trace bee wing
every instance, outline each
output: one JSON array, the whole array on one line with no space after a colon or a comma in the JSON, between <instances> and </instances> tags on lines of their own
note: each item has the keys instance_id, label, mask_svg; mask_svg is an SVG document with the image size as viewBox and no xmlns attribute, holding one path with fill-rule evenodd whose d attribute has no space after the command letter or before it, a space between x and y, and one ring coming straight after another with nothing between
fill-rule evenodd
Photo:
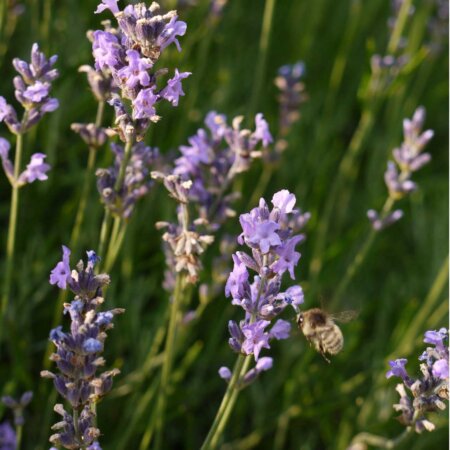
<instances>
[{"instance_id":1,"label":"bee wing","mask_svg":"<svg viewBox=\"0 0 450 450\"><path fill-rule=\"evenodd\" d=\"M359 314L357 311L353 310L347 310L349 311L344 311L334 314L330 314L330 317L334 320L339 322L346 323L350 321L355 319L358 315Z\"/></svg>"}]
</instances>

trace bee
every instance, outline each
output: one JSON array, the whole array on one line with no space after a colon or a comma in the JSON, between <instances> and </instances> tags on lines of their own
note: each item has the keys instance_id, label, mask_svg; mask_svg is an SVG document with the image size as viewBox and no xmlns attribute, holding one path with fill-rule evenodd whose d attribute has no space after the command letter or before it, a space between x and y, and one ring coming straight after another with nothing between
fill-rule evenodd
<instances>
[{"instance_id":1,"label":"bee","mask_svg":"<svg viewBox=\"0 0 450 450\"><path fill-rule=\"evenodd\" d=\"M329 314L319 308L313 308L297 314L297 324L306 338L323 357L330 364L330 360L325 356L325 352L331 355L336 355L343 349L344 339L341 329L335 324L336 320L344 323L353 320L357 315L357 311L345 311L335 314Z\"/></svg>"}]
</instances>

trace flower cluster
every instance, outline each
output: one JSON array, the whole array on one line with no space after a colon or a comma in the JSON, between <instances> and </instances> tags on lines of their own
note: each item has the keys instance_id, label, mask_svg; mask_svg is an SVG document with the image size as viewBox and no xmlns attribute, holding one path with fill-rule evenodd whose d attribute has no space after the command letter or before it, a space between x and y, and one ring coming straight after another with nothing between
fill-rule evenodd
<instances>
[{"instance_id":1,"label":"flower cluster","mask_svg":"<svg viewBox=\"0 0 450 450\"><path fill-rule=\"evenodd\" d=\"M13 66L20 76L14 77L15 94L16 98L21 104L25 110L21 122L18 118L14 107L7 103L4 97L0 96L0 122L4 122L13 134L21 135L26 132L42 118L45 113L53 111L59 106L57 99L50 97L51 82L58 77L58 71L52 67L58 58L55 54L48 61L44 54L39 51L38 44L33 44L31 54L31 63L26 62L17 58L13 59ZM9 156L10 144L6 139L0 137L0 156L5 174L13 187L21 187L36 180L44 181L48 178L46 174L51 167L43 161L47 156L42 153L34 153L25 170L21 173L17 173L21 168L15 168Z\"/></svg>"},{"instance_id":2,"label":"flower cluster","mask_svg":"<svg viewBox=\"0 0 450 450\"><path fill-rule=\"evenodd\" d=\"M27 165L25 170L20 173L16 178L15 173L15 167L9 157L10 143L5 139L0 137L0 156L5 174L12 186L20 187L38 180L43 181L49 178L46 173L50 170L50 166L44 162L46 155L42 153L36 153L31 156L31 160Z\"/></svg>"},{"instance_id":3,"label":"flower cluster","mask_svg":"<svg viewBox=\"0 0 450 450\"><path fill-rule=\"evenodd\" d=\"M275 149L279 152L284 151L287 145L285 139L293 124L300 119L299 107L307 98L304 83L301 81L305 73L305 65L301 60L296 63L291 65L285 65L279 68L278 75L275 80L275 84L281 92L278 96L279 108L279 130L280 138L275 145Z\"/></svg>"},{"instance_id":4,"label":"flower cluster","mask_svg":"<svg viewBox=\"0 0 450 450\"><path fill-rule=\"evenodd\" d=\"M17 441L16 434L13 428L10 423L6 421L0 424L0 450L16 450L17 446Z\"/></svg>"},{"instance_id":5,"label":"flower cluster","mask_svg":"<svg viewBox=\"0 0 450 450\"><path fill-rule=\"evenodd\" d=\"M16 76L13 81L15 89L15 94L16 98L25 110L22 121L18 120L17 114L14 108L6 102L5 98L0 96L0 122L4 121L12 133L17 134L22 134L26 132L42 118L45 113L51 112L58 108L59 104L57 99L50 97L51 84L59 75L57 70L53 68L57 58L56 54L47 60L44 54L40 51L37 43L32 45L31 56L30 64L17 58L13 59L13 66L20 76Z\"/></svg>"},{"instance_id":6,"label":"flower cluster","mask_svg":"<svg viewBox=\"0 0 450 450\"><path fill-rule=\"evenodd\" d=\"M272 357L259 358L262 348L270 348L270 339L285 339L289 337L291 325L287 321L280 319L272 323L289 304L298 312L298 306L303 303L303 291L299 285L290 286L286 291L281 292L282 275L287 271L293 281L295 277L294 270L300 258L300 254L296 250L296 246L306 238L301 234L294 235L306 222L309 216L295 209L296 197L287 190L281 190L272 197L273 210L269 210L265 200L261 199L259 205L249 213L239 216L243 232L238 238L239 245L245 244L250 250L252 256L240 250L233 255L234 267L228 278L225 288L225 295L232 298L232 304L241 307L245 312L245 318L238 323L234 321L229 322L230 339L229 344L234 351L248 355L253 355L257 366L244 376L243 383L248 379L253 380L260 371L269 369L272 365ZM229 369L221 368L219 373L223 378L228 379ZM257 273L251 281L249 269Z\"/></svg>"},{"instance_id":7,"label":"flower cluster","mask_svg":"<svg viewBox=\"0 0 450 450\"><path fill-rule=\"evenodd\" d=\"M131 215L134 209L136 202L148 192L152 182L150 178L150 166L154 165L158 158L159 152L157 148L151 148L141 142L134 145L131 150L131 155L128 160L126 165L124 178L121 186L116 186L125 154L123 146L119 144L110 144L115 157L114 165L106 169L99 169L96 171L97 181L97 187L105 207L109 209L113 215L128 219Z\"/></svg>"},{"instance_id":8,"label":"flower cluster","mask_svg":"<svg viewBox=\"0 0 450 450\"><path fill-rule=\"evenodd\" d=\"M198 216L211 224L214 229L228 217L234 216L234 212L231 208L231 203L236 194L225 195L225 191L237 174L247 171L250 167L252 160L261 156L258 146L266 147L273 141L268 125L262 114L257 114L255 118L255 130L241 129L242 115L232 120L232 126L227 125L225 116L212 111L206 115L205 124L207 129L199 129L195 135L189 138L189 145L181 146L180 151L182 156L175 160L174 174L179 176L184 180L192 180L192 185L188 194L190 202L196 204Z\"/></svg>"},{"instance_id":9,"label":"flower cluster","mask_svg":"<svg viewBox=\"0 0 450 450\"><path fill-rule=\"evenodd\" d=\"M33 392L28 391L21 395L20 400L16 400L10 396L3 396L1 399L2 403L13 411L14 417L14 424L16 427L20 427L24 425L25 421L24 414L23 414L25 409L31 401L33 397Z\"/></svg>"},{"instance_id":10,"label":"flower cluster","mask_svg":"<svg viewBox=\"0 0 450 450\"><path fill-rule=\"evenodd\" d=\"M73 414L68 413L61 404L57 404L54 409L63 419L52 427L57 432L49 438L52 444L70 449L77 448L97 449L96 441L101 432L95 427L95 404L112 388L112 378L120 372L116 369L97 375L97 369L106 363L102 355L107 330L112 329L114 316L124 312L123 308L100 312L99 309L104 301L101 290L109 283L109 276L105 274L95 275L94 268L98 258L93 250L87 252L88 258L86 268L82 260L78 263L75 270L71 271L69 262L70 250L63 245L63 258L51 272L50 283L55 284L62 289L68 288L76 295L72 302L64 305L64 312L70 315L71 322L70 331L64 333L61 325L50 332L50 339L56 346L56 351L51 357L61 373L57 374L47 371L41 372L41 376L53 379L56 390L66 399L73 409Z\"/></svg>"},{"instance_id":11,"label":"flower cluster","mask_svg":"<svg viewBox=\"0 0 450 450\"><path fill-rule=\"evenodd\" d=\"M198 219L190 223L188 207L189 199L189 192L193 185L190 180L184 181L177 175L165 175L160 172L152 172L152 177L157 180L162 181L169 193L178 203L177 213L178 219L177 223L163 222L156 223L157 228L166 230L162 238L167 245L165 248L167 266L171 269L170 273L166 273L165 288L169 290L173 289L173 273L185 272L189 283L196 283L202 268L200 256L213 241L214 237L201 231L201 227L205 225L205 221Z\"/></svg>"},{"instance_id":12,"label":"flower cluster","mask_svg":"<svg viewBox=\"0 0 450 450\"><path fill-rule=\"evenodd\" d=\"M179 20L175 10L163 15L159 14L159 6L155 1L148 7L143 3L126 6L122 12L117 5L118 0L103 0L95 12L99 13L109 9L114 15L118 23L118 29L112 28L108 21L104 30L97 30L92 33L95 70L111 76L115 87L120 94L113 93L110 102L115 107L117 131L124 142L134 138L141 139L151 121L157 121L159 117L156 112L156 103L163 99L177 107L180 96L184 95L181 81L189 76L190 72L180 72L176 69L173 77L169 79L164 87L157 87L158 77L168 74L168 69L153 70L164 48L174 43L179 51L181 50L177 37L185 34L187 24ZM105 98L101 90L98 96ZM94 93L100 90L94 87ZM101 78L97 78L97 85Z\"/></svg>"},{"instance_id":13,"label":"flower cluster","mask_svg":"<svg viewBox=\"0 0 450 450\"><path fill-rule=\"evenodd\" d=\"M416 110L411 120L405 118L403 125L404 139L400 147L393 150L394 161L389 161L387 167L385 174L385 180L389 193L390 199L394 202L409 194L417 188L416 183L411 180L412 174L421 168L431 160L431 155L428 153L423 153L424 148L432 138L434 134L432 130L421 131L425 120L425 109L419 106ZM403 216L403 212L399 209L389 214L381 214L371 209L367 214L373 228L378 231L390 225L398 220Z\"/></svg>"},{"instance_id":14,"label":"flower cluster","mask_svg":"<svg viewBox=\"0 0 450 450\"><path fill-rule=\"evenodd\" d=\"M425 430L430 431L434 430L435 425L426 418L426 413L431 411L444 410L446 406L443 400L448 400L449 360L449 352L448 343L449 331L445 327L437 331L426 331L424 342L432 345L419 357L422 376L418 378L411 377L407 372L405 367L407 359L398 359L390 362L391 369L386 374L387 378L394 376L402 378L403 384L397 384L396 389L400 396L400 402L394 405L394 410L401 412L400 421L403 425L414 428L416 432L420 433ZM413 394L411 398L407 391Z\"/></svg>"}]
</instances>

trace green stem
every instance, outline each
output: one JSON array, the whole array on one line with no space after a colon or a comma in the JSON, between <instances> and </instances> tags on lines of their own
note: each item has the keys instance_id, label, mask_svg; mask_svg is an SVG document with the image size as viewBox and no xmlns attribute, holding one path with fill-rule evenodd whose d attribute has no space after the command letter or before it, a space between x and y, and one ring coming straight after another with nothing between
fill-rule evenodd
<instances>
[{"instance_id":1,"label":"green stem","mask_svg":"<svg viewBox=\"0 0 450 450\"><path fill-rule=\"evenodd\" d=\"M111 238L110 243L106 256L106 260L104 268L105 272L109 272L113 266L117 258L117 256L120 250L126 233L127 227L127 223L120 218L115 218L114 221L113 230L111 234ZM116 220L117 222L118 225L116 225Z\"/></svg>"},{"instance_id":2,"label":"green stem","mask_svg":"<svg viewBox=\"0 0 450 450\"><path fill-rule=\"evenodd\" d=\"M334 295L332 302L334 306L338 305L341 298L349 284L366 258L374 242L378 232L371 227L368 237L366 239L348 267L344 276L339 283ZM395 201L390 195L385 202L380 215L380 219L382 220L388 216L391 211Z\"/></svg>"},{"instance_id":3,"label":"green stem","mask_svg":"<svg viewBox=\"0 0 450 450\"><path fill-rule=\"evenodd\" d=\"M84 219L88 200L91 189L91 185L93 178L98 147L90 146L88 159L81 196L77 212L74 226L72 230L70 241L70 247L75 253L77 247L81 229ZM98 101L95 124L97 128L101 127L103 121L105 102L103 101Z\"/></svg>"},{"instance_id":4,"label":"green stem","mask_svg":"<svg viewBox=\"0 0 450 450\"><path fill-rule=\"evenodd\" d=\"M256 110L260 96L260 94L264 79L269 43L272 25L276 0L266 0L265 4L262 27L260 38L258 64L256 70L256 75L249 109L248 118L252 117Z\"/></svg>"},{"instance_id":5,"label":"green stem","mask_svg":"<svg viewBox=\"0 0 450 450\"><path fill-rule=\"evenodd\" d=\"M23 432L23 425L17 425L16 428L16 445L15 450L20 450L22 438Z\"/></svg>"},{"instance_id":6,"label":"green stem","mask_svg":"<svg viewBox=\"0 0 450 450\"><path fill-rule=\"evenodd\" d=\"M393 449L405 440L413 431L413 427L409 425L397 438L391 439L369 433L364 432L357 435L352 441L352 447L356 444L367 444L378 448L387 449Z\"/></svg>"},{"instance_id":7,"label":"green stem","mask_svg":"<svg viewBox=\"0 0 450 450\"><path fill-rule=\"evenodd\" d=\"M23 135L18 133L16 144L14 168L14 182L12 186L11 205L7 238L6 261L6 269L1 314L2 318L4 318L7 311L9 301L11 286L11 281L13 270L15 247L16 232L17 226L17 219L19 203L19 190L20 188L17 182L20 172L23 144Z\"/></svg>"},{"instance_id":8,"label":"green stem","mask_svg":"<svg viewBox=\"0 0 450 450\"><path fill-rule=\"evenodd\" d=\"M223 433L224 430L232 410L236 401L239 390L238 385L240 378L246 373L251 361L251 355L247 355L239 354L228 386L218 410L213 423L203 444L200 450L209 450L217 447L217 443Z\"/></svg>"},{"instance_id":9,"label":"green stem","mask_svg":"<svg viewBox=\"0 0 450 450\"><path fill-rule=\"evenodd\" d=\"M170 385L170 377L172 369L173 361L175 354L175 348L176 332L178 323L180 309L182 302L185 275L181 273L177 274L174 294L171 306L168 331L164 352L164 359L162 367L160 388L157 405L158 413L156 419L156 425L155 448L161 448L162 438L162 424L163 426L167 398Z\"/></svg>"},{"instance_id":10,"label":"green stem","mask_svg":"<svg viewBox=\"0 0 450 450\"><path fill-rule=\"evenodd\" d=\"M402 33L403 33L412 3L412 0L404 0L399 11L395 24L394 29L391 35L387 48L387 54L391 55L395 54L398 48L401 38Z\"/></svg>"}]
</instances>

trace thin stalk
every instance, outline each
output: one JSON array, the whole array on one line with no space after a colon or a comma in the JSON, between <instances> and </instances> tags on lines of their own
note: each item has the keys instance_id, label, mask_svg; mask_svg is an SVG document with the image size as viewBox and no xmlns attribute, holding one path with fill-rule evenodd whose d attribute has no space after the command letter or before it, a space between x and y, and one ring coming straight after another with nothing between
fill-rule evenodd
<instances>
[{"instance_id":1,"label":"thin stalk","mask_svg":"<svg viewBox=\"0 0 450 450\"><path fill-rule=\"evenodd\" d=\"M155 448L161 448L162 436L162 426L164 421L164 417L167 397L170 384L170 379L175 351L175 342L180 308L184 294L184 283L185 275L181 273L177 274L173 300L171 305L168 331L164 353L164 359L161 374L161 381L157 405L156 427Z\"/></svg>"},{"instance_id":2,"label":"thin stalk","mask_svg":"<svg viewBox=\"0 0 450 450\"><path fill-rule=\"evenodd\" d=\"M122 246L123 241L125 236L128 224L119 217L118 222L119 226L116 232L114 229L116 225L116 217L115 220L111 240L107 252L105 265L104 271L109 272L113 266L117 258L117 256Z\"/></svg>"},{"instance_id":3,"label":"thin stalk","mask_svg":"<svg viewBox=\"0 0 450 450\"><path fill-rule=\"evenodd\" d=\"M23 146L23 135L18 133L16 143L14 170L14 182L12 186L11 202L11 206L7 238L6 261L6 269L2 302L1 317L4 318L6 314L8 306L10 294L14 260L16 234L18 209L19 205L19 190L20 188L17 183L20 172Z\"/></svg>"},{"instance_id":4,"label":"thin stalk","mask_svg":"<svg viewBox=\"0 0 450 450\"><path fill-rule=\"evenodd\" d=\"M378 448L387 449L392 449L396 448L399 444L405 441L407 437L411 435L414 429L413 426L408 426L400 435L395 438L391 439L381 436L365 432L359 434L355 436L352 441L352 447L356 444L367 444Z\"/></svg>"},{"instance_id":5,"label":"thin stalk","mask_svg":"<svg viewBox=\"0 0 450 450\"><path fill-rule=\"evenodd\" d=\"M231 379L215 417L214 421L200 450L208 450L216 448L218 440L222 434L228 420L231 410L235 404L238 392L238 383L243 374L246 372L251 361L251 355L247 355L239 354L235 364Z\"/></svg>"},{"instance_id":6,"label":"thin stalk","mask_svg":"<svg viewBox=\"0 0 450 450\"><path fill-rule=\"evenodd\" d=\"M109 209L105 207L105 213L101 228L99 243L99 248L98 253L101 258L106 257L106 251L110 244L111 236L111 227L112 215ZM114 185L114 189L117 193L121 189L124 181L126 172L126 168L130 159L134 142L134 138L126 142L124 153L119 172L119 174Z\"/></svg>"},{"instance_id":7,"label":"thin stalk","mask_svg":"<svg viewBox=\"0 0 450 450\"><path fill-rule=\"evenodd\" d=\"M259 46L259 55L254 84L248 115L249 118L255 113L260 95L261 90L264 80L270 36L272 27L274 12L276 0L266 0L265 5L261 32Z\"/></svg>"},{"instance_id":8,"label":"thin stalk","mask_svg":"<svg viewBox=\"0 0 450 450\"><path fill-rule=\"evenodd\" d=\"M336 306L339 302L346 289L367 256L374 242L378 232L371 227L367 238L362 245L360 249L356 254L352 261L349 265L344 276L339 283L332 301L333 305ZM391 211L395 201L390 195L386 201L382 209L381 215L381 219L385 218Z\"/></svg>"},{"instance_id":9,"label":"thin stalk","mask_svg":"<svg viewBox=\"0 0 450 450\"><path fill-rule=\"evenodd\" d=\"M88 159L81 196L79 203L75 221L70 240L70 247L75 253L77 247L82 225L85 217L86 208L90 193L92 181L94 173L98 148L90 146ZM103 101L99 101L97 106L97 110L95 124L96 127L100 127L103 121L105 102Z\"/></svg>"},{"instance_id":10,"label":"thin stalk","mask_svg":"<svg viewBox=\"0 0 450 450\"><path fill-rule=\"evenodd\" d=\"M17 425L16 428L16 445L15 450L20 450L22 440L23 430L23 425Z\"/></svg>"}]
</instances>

